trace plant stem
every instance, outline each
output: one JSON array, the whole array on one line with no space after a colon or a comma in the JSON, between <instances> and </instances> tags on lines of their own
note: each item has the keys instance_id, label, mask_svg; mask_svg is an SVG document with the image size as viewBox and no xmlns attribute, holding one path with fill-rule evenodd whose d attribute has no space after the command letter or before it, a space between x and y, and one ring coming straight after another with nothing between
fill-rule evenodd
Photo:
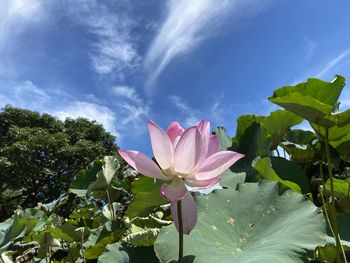
<instances>
[{"instance_id":1,"label":"plant stem","mask_svg":"<svg viewBox=\"0 0 350 263\"><path fill-rule=\"evenodd\" d=\"M111 201L110 195L108 189L106 189L107 196L109 204L109 210L111 215L111 219L114 220L115 220L115 215L114 211L113 204Z\"/></svg>"},{"instance_id":2,"label":"plant stem","mask_svg":"<svg viewBox=\"0 0 350 263\"><path fill-rule=\"evenodd\" d=\"M334 238L335 238L338 255L342 254L343 258L344 258L344 262L347 262L346 256L343 248L341 242L338 227L336 214L335 201L334 186L332 169L331 162L329 147L328 137L329 133L329 129L327 127L325 130L325 148L328 167L328 171L330 182L331 197L330 210L330 214L332 226L335 235Z\"/></svg>"},{"instance_id":3,"label":"plant stem","mask_svg":"<svg viewBox=\"0 0 350 263\"><path fill-rule=\"evenodd\" d=\"M335 239L336 235L337 234L335 234L330 220L327 209L324 199L323 190L319 188L319 191L321 195L323 205L324 209L324 211L326 219L327 222L331 232Z\"/></svg>"},{"instance_id":4,"label":"plant stem","mask_svg":"<svg viewBox=\"0 0 350 263\"><path fill-rule=\"evenodd\" d=\"M179 252L178 263L183 263L183 228L182 211L181 200L180 200L178 201L177 202L177 207L178 217L179 231L178 229L179 235Z\"/></svg>"},{"instance_id":5,"label":"plant stem","mask_svg":"<svg viewBox=\"0 0 350 263\"><path fill-rule=\"evenodd\" d=\"M85 227L84 227L82 232L81 243L81 251L83 259L83 263L86 263L86 261L84 249L84 239L85 231Z\"/></svg>"}]
</instances>

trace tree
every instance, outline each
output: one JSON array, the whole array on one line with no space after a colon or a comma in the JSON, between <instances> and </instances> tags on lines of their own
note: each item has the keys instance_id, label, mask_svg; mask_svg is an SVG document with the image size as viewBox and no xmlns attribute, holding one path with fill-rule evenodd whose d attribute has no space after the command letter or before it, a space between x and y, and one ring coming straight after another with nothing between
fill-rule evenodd
<instances>
[{"instance_id":1,"label":"tree","mask_svg":"<svg viewBox=\"0 0 350 263\"><path fill-rule=\"evenodd\" d=\"M10 216L17 206L26 207L33 207L39 202L49 202L56 198L67 189L76 173L97 158L101 158L105 155L112 155L116 153L115 137L105 130L101 124L83 118L67 119L63 122L52 116L10 106L6 106L0 113L0 221Z\"/></svg>"}]
</instances>

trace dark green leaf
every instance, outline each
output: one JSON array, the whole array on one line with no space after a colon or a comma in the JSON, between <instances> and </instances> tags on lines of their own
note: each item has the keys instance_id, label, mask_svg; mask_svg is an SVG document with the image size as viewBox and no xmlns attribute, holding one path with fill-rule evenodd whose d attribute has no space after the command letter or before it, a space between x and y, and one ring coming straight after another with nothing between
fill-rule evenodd
<instances>
[{"instance_id":1,"label":"dark green leaf","mask_svg":"<svg viewBox=\"0 0 350 263\"><path fill-rule=\"evenodd\" d=\"M160 195L160 188L161 182L157 181L156 183L154 179L145 176L141 176L140 178L132 183L132 192L134 195L134 199L127 209L126 214L128 217L133 218L143 212L153 207L161 205L167 203Z\"/></svg>"}]
</instances>

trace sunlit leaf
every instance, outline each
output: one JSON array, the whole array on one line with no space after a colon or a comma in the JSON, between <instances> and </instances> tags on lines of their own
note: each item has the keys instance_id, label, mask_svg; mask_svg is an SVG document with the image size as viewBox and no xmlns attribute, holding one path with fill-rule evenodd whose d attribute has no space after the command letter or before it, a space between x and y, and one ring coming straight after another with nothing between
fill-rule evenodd
<instances>
[{"instance_id":1,"label":"sunlit leaf","mask_svg":"<svg viewBox=\"0 0 350 263\"><path fill-rule=\"evenodd\" d=\"M246 183L239 187L238 191L231 189L217 190L209 195L196 198L199 216L197 225L190 234L184 236L184 250L185 262L201 263L214 262L227 262L238 263L255 262L288 263L303 262L302 255L307 250L313 250L316 246L324 244L324 239L325 222L322 215L312 203L299 194L288 190L280 197L277 183L266 181L259 183ZM172 225L162 228L155 244L155 250L161 262L177 262L178 237L176 228Z\"/></svg>"}]
</instances>

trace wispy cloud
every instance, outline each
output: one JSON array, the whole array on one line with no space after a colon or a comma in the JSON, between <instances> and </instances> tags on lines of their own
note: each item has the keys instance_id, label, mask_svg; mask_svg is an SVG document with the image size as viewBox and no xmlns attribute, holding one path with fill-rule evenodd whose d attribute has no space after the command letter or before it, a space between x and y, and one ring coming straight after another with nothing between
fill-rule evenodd
<instances>
[{"instance_id":1,"label":"wispy cloud","mask_svg":"<svg viewBox=\"0 0 350 263\"><path fill-rule=\"evenodd\" d=\"M314 77L322 79L327 78L332 78L335 74L339 74L342 69L347 65L349 65L349 60L345 58L350 56L350 48L348 48L343 50L337 54L332 56L328 54L325 56L323 53L321 57L321 62L316 65L309 67L306 69L289 84L291 85L295 85L306 81L307 78Z\"/></svg>"},{"instance_id":2,"label":"wispy cloud","mask_svg":"<svg viewBox=\"0 0 350 263\"><path fill-rule=\"evenodd\" d=\"M127 86L115 86L112 88L113 94L120 98L125 98L130 100L139 105L144 103L143 101L137 93L135 89L131 87Z\"/></svg>"},{"instance_id":3,"label":"wispy cloud","mask_svg":"<svg viewBox=\"0 0 350 263\"><path fill-rule=\"evenodd\" d=\"M134 88L126 86L115 86L112 90L118 101L115 103L116 109L118 116L118 127L126 136L132 129L134 134L139 134L145 132L145 129L139 127L146 127L144 124L149 117L151 113L151 107L149 102L147 102L142 98L140 96Z\"/></svg>"},{"instance_id":4,"label":"wispy cloud","mask_svg":"<svg viewBox=\"0 0 350 263\"><path fill-rule=\"evenodd\" d=\"M318 45L314 40L307 36L305 36L304 40L305 50L306 54L304 58L305 61L309 60L311 58L318 46Z\"/></svg>"},{"instance_id":5,"label":"wispy cloud","mask_svg":"<svg viewBox=\"0 0 350 263\"><path fill-rule=\"evenodd\" d=\"M107 130L119 138L119 134L116 127L116 117L114 112L110 108L93 103L81 101L74 101L68 105L62 110L55 111L51 113L60 119L64 120L69 117L75 119L73 118L83 117L97 122L103 125L106 130Z\"/></svg>"},{"instance_id":6,"label":"wispy cloud","mask_svg":"<svg viewBox=\"0 0 350 263\"><path fill-rule=\"evenodd\" d=\"M211 103L203 108L202 109L191 107L189 103L182 98L178 96L173 95L168 97L172 104L176 109L176 118L180 118L178 120L187 127L194 125L199 121L203 119L210 121L212 124L212 130L217 126L224 126L227 130L229 134L234 135L235 131L236 123L236 119L240 116L246 114L252 114L252 112L257 115L267 116L271 111L277 110L277 106L265 100L252 101L250 102L239 104L235 103L228 104L223 102L223 97L219 97Z\"/></svg>"},{"instance_id":7,"label":"wispy cloud","mask_svg":"<svg viewBox=\"0 0 350 263\"><path fill-rule=\"evenodd\" d=\"M8 37L12 36L17 31L21 28L14 28L12 25L16 23L20 23L24 21L28 23L28 22L39 21L42 17L43 13L42 6L43 2L40 0L26 0L28 1L20 0L2 0L0 7L0 39L3 40ZM5 43L0 43L1 44Z\"/></svg>"},{"instance_id":8,"label":"wispy cloud","mask_svg":"<svg viewBox=\"0 0 350 263\"><path fill-rule=\"evenodd\" d=\"M46 90L42 89L35 85L32 81L26 80L27 81L22 81L9 83L5 83L1 82L3 89L0 96L0 108L8 104L15 106L26 108L32 108L36 106L37 110L42 110L49 102L51 98L50 94Z\"/></svg>"},{"instance_id":9,"label":"wispy cloud","mask_svg":"<svg viewBox=\"0 0 350 263\"><path fill-rule=\"evenodd\" d=\"M204 115L202 111L198 109L193 108L185 101L180 97L174 95L169 97L170 101L179 112L181 114L179 114L182 118L181 122L187 127L194 125L204 117L203 115Z\"/></svg>"},{"instance_id":10,"label":"wispy cloud","mask_svg":"<svg viewBox=\"0 0 350 263\"><path fill-rule=\"evenodd\" d=\"M224 0L220 1L214 0L192 0L194 1L183 0L169 1L168 8L168 13L165 19L153 41L146 55L144 62L144 68L146 69L148 76L146 83L146 88L148 92L152 89L157 79L162 72L174 58L189 52L199 45L202 41L211 37L224 22L229 18L235 18L246 11L252 13L252 9L259 10L268 1L240 0Z\"/></svg>"},{"instance_id":11,"label":"wispy cloud","mask_svg":"<svg viewBox=\"0 0 350 263\"><path fill-rule=\"evenodd\" d=\"M194 125L200 121L200 120L205 119L209 120L217 124L224 125L224 123L219 124L226 118L224 118L226 114L230 114L227 110L226 113L223 109L224 106L221 101L220 97L209 106L202 109L191 107L189 103L182 98L178 96L173 95L168 97L174 107L176 108L178 115L181 119L180 121L187 127Z\"/></svg>"},{"instance_id":12,"label":"wispy cloud","mask_svg":"<svg viewBox=\"0 0 350 263\"><path fill-rule=\"evenodd\" d=\"M93 35L95 39L92 45L92 49L90 53L90 57L93 68L97 73L102 75L111 74L115 75L118 79L123 79L127 71L131 71L139 66L140 56L137 50L136 39L132 33L135 23L127 13L124 6L130 5L128 1L111 1L115 5L112 10L107 4L96 0L88 0L70 1L66 0L66 9L70 17L78 23L85 27L89 33Z\"/></svg>"},{"instance_id":13,"label":"wispy cloud","mask_svg":"<svg viewBox=\"0 0 350 263\"><path fill-rule=\"evenodd\" d=\"M0 76L7 78L18 74L19 68L13 55L16 51L18 37L30 27L35 26L43 26L47 23L42 23L47 17L48 11L50 6L51 0L46 1L40 0L0 0Z\"/></svg>"},{"instance_id":14,"label":"wispy cloud","mask_svg":"<svg viewBox=\"0 0 350 263\"><path fill-rule=\"evenodd\" d=\"M315 75L315 77L320 78L325 77L330 71L334 69L338 66L344 61L344 59L350 55L350 48L348 48L333 58L328 61Z\"/></svg>"}]
</instances>

